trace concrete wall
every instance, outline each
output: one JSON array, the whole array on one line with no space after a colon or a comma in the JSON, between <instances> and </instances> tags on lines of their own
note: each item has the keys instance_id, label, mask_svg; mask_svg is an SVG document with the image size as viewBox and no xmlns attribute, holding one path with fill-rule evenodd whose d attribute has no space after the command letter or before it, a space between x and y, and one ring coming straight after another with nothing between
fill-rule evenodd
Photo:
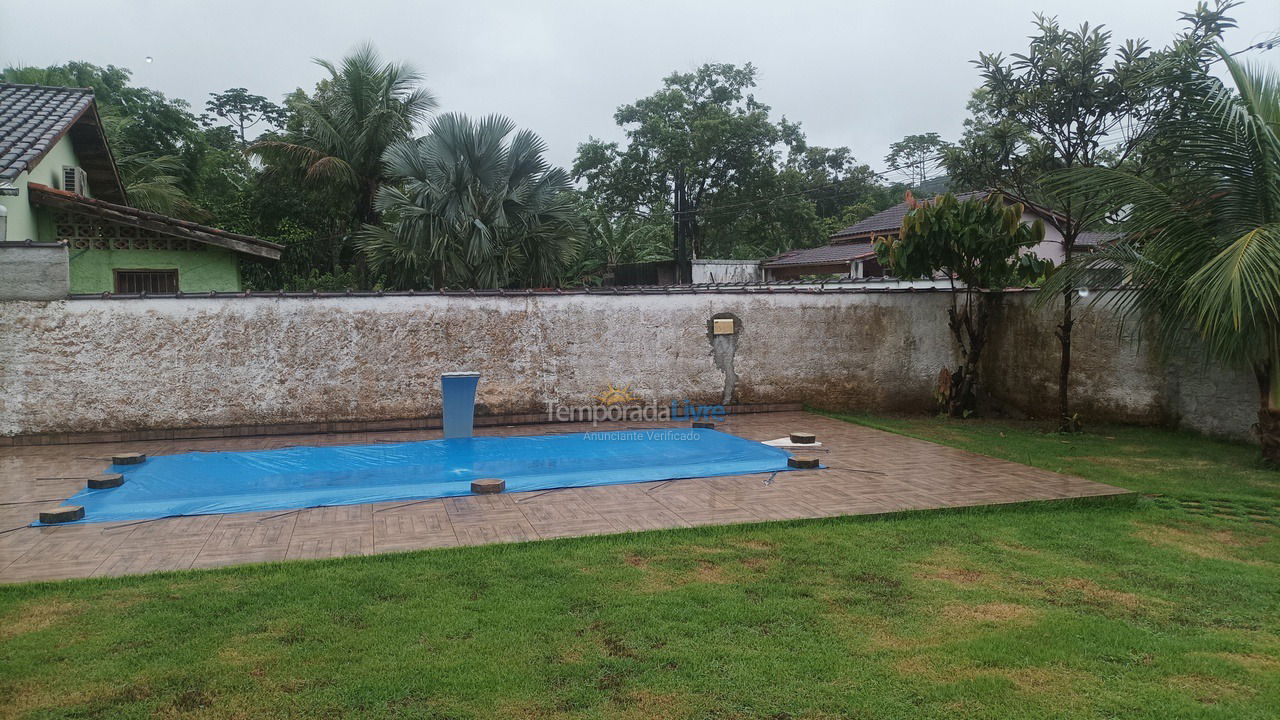
<instances>
[{"instance_id":1,"label":"concrete wall","mask_svg":"<svg viewBox=\"0 0 1280 720\"><path fill-rule=\"evenodd\" d=\"M1251 439L1258 406L1258 389L1250 370L1206 362L1200 348L1189 341L1188 346L1173 354L1162 353L1146 339L1147 328L1140 323L1121 324L1104 296L1098 304L1078 303L1072 337L1071 402L1086 424L1103 420L1179 426L1212 435ZM1056 302L1042 309L1034 306L1035 293L1005 294L999 311L993 316L991 336L983 368L984 389L999 406L1034 417L1056 417L1060 353L1055 332L1062 307Z\"/></svg>"},{"instance_id":2,"label":"concrete wall","mask_svg":"<svg viewBox=\"0 0 1280 720\"><path fill-rule=\"evenodd\" d=\"M410 418L440 414L438 374L451 370L476 370L483 374L478 399L483 413L545 412L547 403L582 406L614 385L646 401L720 403L726 388L733 403L802 402L821 407L917 412L933 411L932 388L939 369L955 361L945 322L946 292L698 293L661 295L542 295L497 297L208 298L0 303L0 435ZM1102 316L1088 316L1079 323L1075 396L1086 421L1178 422L1202 430L1244 437L1255 405L1247 375L1184 362L1164 363L1115 333ZM1030 306L1031 293L1006 295L988 359L985 385L993 397L1017 412L1052 417L1057 361L1051 318ZM714 316L737 318L741 334L714 349L708 321Z\"/></svg>"},{"instance_id":3,"label":"concrete wall","mask_svg":"<svg viewBox=\"0 0 1280 720\"><path fill-rule=\"evenodd\" d=\"M483 373L478 399L482 411L498 413L544 412L548 401L580 407L612 386L625 387L644 400L720 403L726 374L713 357L708 322L716 313L732 313L742 321L732 368L737 380L731 394L735 402L807 402L828 407L865 406L928 410L932 375L951 356L950 344L931 319L942 314L942 294L923 296L908 304L889 294L843 295L768 295L720 294L471 298L431 296L386 298L77 300L48 303L0 303L0 435L418 417L440 414L438 375L444 371L475 370Z\"/></svg>"},{"instance_id":4,"label":"concrete wall","mask_svg":"<svg viewBox=\"0 0 1280 720\"><path fill-rule=\"evenodd\" d=\"M68 292L68 253L65 245L53 243L31 244L12 242L0 242L0 300L48 300L64 298Z\"/></svg>"}]
</instances>

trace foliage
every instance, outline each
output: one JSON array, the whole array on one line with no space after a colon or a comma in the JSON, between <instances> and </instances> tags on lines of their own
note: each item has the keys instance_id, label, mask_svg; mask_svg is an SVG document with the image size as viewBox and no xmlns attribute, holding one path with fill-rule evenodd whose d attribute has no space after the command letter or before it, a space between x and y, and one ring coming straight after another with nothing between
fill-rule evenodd
<instances>
[{"instance_id":1,"label":"foliage","mask_svg":"<svg viewBox=\"0 0 1280 720\"><path fill-rule=\"evenodd\" d=\"M820 218L838 214L844 206L868 200L877 190L870 168L855 164L847 148L808 147L799 126L784 119L772 121L769 107L754 98L756 71L753 65L707 64L690 73L672 73L656 93L619 108L614 118L626 132L626 145L594 139L580 145L573 171L575 178L585 181L586 193L611 215L640 215L656 218L671 210L678 186L687 193L686 211L693 240L693 253L700 257L759 257L792 248L821 244L825 239Z\"/></svg>"},{"instance_id":2,"label":"foliage","mask_svg":"<svg viewBox=\"0 0 1280 720\"><path fill-rule=\"evenodd\" d=\"M911 187L919 187L936 176L943 166L943 158L948 146L935 131L923 134L909 135L890 145L889 152L884 161L891 171L899 171L905 174Z\"/></svg>"},{"instance_id":3,"label":"foliage","mask_svg":"<svg viewBox=\"0 0 1280 720\"><path fill-rule=\"evenodd\" d=\"M566 171L549 166L543 156L547 148L538 136L527 130L516 132L514 123L503 116L488 116L477 121L451 112L433 119L427 136L391 145L383 158L396 186L384 186L377 195L376 209L388 219L384 226L365 225L360 246L375 269L384 273L392 287L466 287L553 286L575 256L581 233Z\"/></svg>"},{"instance_id":4,"label":"foliage","mask_svg":"<svg viewBox=\"0 0 1280 720\"><path fill-rule=\"evenodd\" d=\"M323 251L334 258L335 267L357 261L354 238L361 225L379 222L374 199L387 177L382 157L389 147L410 137L412 130L438 105L433 95L420 85L422 77L410 66L383 61L372 46L363 44L339 63L315 60L329 75L311 95L296 91L287 102L291 117L284 132L265 136L248 149L263 160L268 174L279 174L299 183L334 210L336 225L329 228ZM356 273L364 285L369 283L362 272Z\"/></svg>"},{"instance_id":5,"label":"foliage","mask_svg":"<svg viewBox=\"0 0 1280 720\"><path fill-rule=\"evenodd\" d=\"M579 198L577 208L581 220L582 240L576 259L562 274L561 284L571 286L601 284L610 267L620 264L670 260L672 224L659 219L647 218L632 214L612 215L586 198Z\"/></svg>"},{"instance_id":6,"label":"foliage","mask_svg":"<svg viewBox=\"0 0 1280 720\"><path fill-rule=\"evenodd\" d=\"M1123 218L1124 241L1078 261L1052 283L1056 289L1077 283L1123 285L1126 291L1108 297L1128 314L1152 318L1157 324L1159 340L1168 348L1184 345L1186 328L1194 328L1210 355L1251 365L1258 378L1261 401L1259 424L1265 458L1280 465L1280 74L1260 67L1244 67L1219 48L1236 90L1206 75L1182 87L1183 112L1156 127L1161 149L1147 160L1161 171L1144 175L1113 169L1082 169L1058 175L1057 188L1065 194L1088 194Z\"/></svg>"},{"instance_id":7,"label":"foliage","mask_svg":"<svg viewBox=\"0 0 1280 720\"><path fill-rule=\"evenodd\" d=\"M1118 167L1141 160L1143 150L1149 146L1153 128L1165 117L1177 113L1180 103L1169 82L1193 72L1212 44L1234 23L1226 14L1235 2L1219 0L1213 8L1203 4L1183 17L1189 28L1165 49L1154 53L1144 41L1129 40L1114 48L1110 32L1087 23L1074 30L1065 29L1053 18L1037 14L1027 52L1009 56L981 53L975 63L982 72L983 85L970 108L978 110L957 150L946 157L955 175L1055 210L1048 220L1063 237L1063 257L1070 261L1080 232L1105 219L1104 207L1088 195L1060 195L1041 180L1051 171L1083 167ZM1061 346L1058 403L1064 429L1072 424L1069 397L1074 294L1069 288L1060 294L1062 310L1057 333Z\"/></svg>"},{"instance_id":8,"label":"foliage","mask_svg":"<svg viewBox=\"0 0 1280 720\"><path fill-rule=\"evenodd\" d=\"M247 132L260 123L276 127L282 126L287 118L286 110L263 96L250 93L246 88L232 88L220 93L210 93L210 100L206 101L206 110L229 123L235 130L242 148L248 145Z\"/></svg>"},{"instance_id":9,"label":"foliage","mask_svg":"<svg viewBox=\"0 0 1280 720\"><path fill-rule=\"evenodd\" d=\"M952 287L948 312L949 327L960 352L961 364L955 371L943 370L939 393L944 410L954 417L966 417L976 410L979 364L985 345L993 295L985 292L1035 280L1046 274L1049 264L1028 251L1044 239L1044 225L1039 219L1028 225L1021 220L1025 209L1021 203L1006 204L1004 197L997 193L961 201L949 192L933 200L919 202L908 193L908 208L898 238L878 238L875 246L877 258L892 275L905 279L929 278L940 274L948 278Z\"/></svg>"}]
</instances>

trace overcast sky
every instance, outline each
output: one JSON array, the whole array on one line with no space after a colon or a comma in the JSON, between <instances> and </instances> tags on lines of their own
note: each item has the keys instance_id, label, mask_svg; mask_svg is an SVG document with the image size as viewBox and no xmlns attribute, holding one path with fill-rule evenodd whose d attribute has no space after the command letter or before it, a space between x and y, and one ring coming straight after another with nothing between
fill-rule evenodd
<instances>
[{"instance_id":1,"label":"overcast sky","mask_svg":"<svg viewBox=\"0 0 1280 720\"><path fill-rule=\"evenodd\" d=\"M633 2L375 2L367 0L248 1L102 0L1 0L0 5L0 64L46 65L77 59L132 68L135 82L187 100L200 110L209 92L240 86L277 100L296 87L311 88L324 72L310 61L315 57L337 59L361 41L371 40L386 57L409 62L422 72L445 110L472 114L503 113L543 136L555 163L570 165L578 143L589 137L622 138L612 116L617 106L653 92L666 74L710 62L755 63L759 70L757 98L803 126L812 144L850 147L858 159L880 169L889 144L908 134L935 131L952 140L960 134L966 99L979 78L970 61L981 51L1016 52L1025 48L1034 10L1058 16L1064 24L1103 23L1119 38L1142 37L1159 48L1179 29L1178 14L1195 6L1194 0L993 0L898 2L864 0L837 2L733 1ZM1280 32L1280 1L1251 0L1233 12L1240 26L1225 38L1232 51ZM1280 66L1279 49L1247 55Z\"/></svg>"}]
</instances>

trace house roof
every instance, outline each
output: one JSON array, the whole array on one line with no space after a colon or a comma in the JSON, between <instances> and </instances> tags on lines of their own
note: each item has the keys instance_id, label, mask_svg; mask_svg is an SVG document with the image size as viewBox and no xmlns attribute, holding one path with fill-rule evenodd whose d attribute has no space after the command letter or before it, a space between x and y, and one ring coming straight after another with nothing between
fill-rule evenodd
<instances>
[{"instance_id":1,"label":"house roof","mask_svg":"<svg viewBox=\"0 0 1280 720\"><path fill-rule=\"evenodd\" d=\"M96 217L118 224L141 228L269 259L279 259L285 246L251 236L235 233L110 202L97 198L90 198L35 183L28 183L29 196L32 203L52 208Z\"/></svg>"},{"instance_id":2,"label":"house roof","mask_svg":"<svg viewBox=\"0 0 1280 720\"><path fill-rule=\"evenodd\" d=\"M874 256L873 244L870 240L863 242L854 242L788 251L763 261L763 267L770 268L793 266L824 265L850 262L854 260Z\"/></svg>"},{"instance_id":3,"label":"house roof","mask_svg":"<svg viewBox=\"0 0 1280 720\"><path fill-rule=\"evenodd\" d=\"M1122 233L1105 231L1086 231L1078 234L1075 243L1079 247L1095 247L1118 240L1122 235Z\"/></svg>"},{"instance_id":4,"label":"house roof","mask_svg":"<svg viewBox=\"0 0 1280 720\"><path fill-rule=\"evenodd\" d=\"M838 231L830 236L833 245L854 242L864 238L869 239L875 236L900 230L904 217L911 210L905 201ZM1076 245L1082 247L1095 247L1118 239L1122 234L1108 231L1085 231L1077 236ZM962 201L985 198L989 195L989 191L974 191L956 194L957 200ZM1046 218L1056 214L1046 208L1024 201L1027 210Z\"/></svg>"},{"instance_id":5,"label":"house roof","mask_svg":"<svg viewBox=\"0 0 1280 720\"><path fill-rule=\"evenodd\" d=\"M125 202L127 198L117 169L110 153L91 89L0 83L0 189L14 190L13 183L20 174L35 167L60 139L69 134L81 167L85 170L95 195L110 201Z\"/></svg>"},{"instance_id":6,"label":"house roof","mask_svg":"<svg viewBox=\"0 0 1280 720\"><path fill-rule=\"evenodd\" d=\"M829 239L836 242L845 241L868 235L896 231L901 228L904 217L910 210L907 203L903 202L862 220L855 224L842 229L832 234ZM990 193L984 191L976 191L956 194L957 200L962 201L984 198Z\"/></svg>"}]
</instances>

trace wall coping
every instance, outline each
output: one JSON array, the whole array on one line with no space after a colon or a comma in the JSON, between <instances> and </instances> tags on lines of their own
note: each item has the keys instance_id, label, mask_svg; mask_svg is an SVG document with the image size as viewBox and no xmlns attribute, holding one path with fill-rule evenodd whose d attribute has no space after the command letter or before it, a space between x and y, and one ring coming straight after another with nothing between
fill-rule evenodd
<instances>
[{"instance_id":1,"label":"wall coping","mask_svg":"<svg viewBox=\"0 0 1280 720\"><path fill-rule=\"evenodd\" d=\"M743 294L766 295L867 294L893 293L917 294L950 293L951 288L923 287L896 288L860 286L854 281L826 284L751 284L652 286L556 289L492 289L409 291L359 291L331 292L309 291L259 291L151 294L89 293L68 295L69 300L116 300L273 298L310 299L393 297L488 297L521 298L536 296L658 296L712 294ZM1038 292L1038 288L1021 287L999 290L983 290L979 292L1010 293Z\"/></svg>"}]
</instances>

